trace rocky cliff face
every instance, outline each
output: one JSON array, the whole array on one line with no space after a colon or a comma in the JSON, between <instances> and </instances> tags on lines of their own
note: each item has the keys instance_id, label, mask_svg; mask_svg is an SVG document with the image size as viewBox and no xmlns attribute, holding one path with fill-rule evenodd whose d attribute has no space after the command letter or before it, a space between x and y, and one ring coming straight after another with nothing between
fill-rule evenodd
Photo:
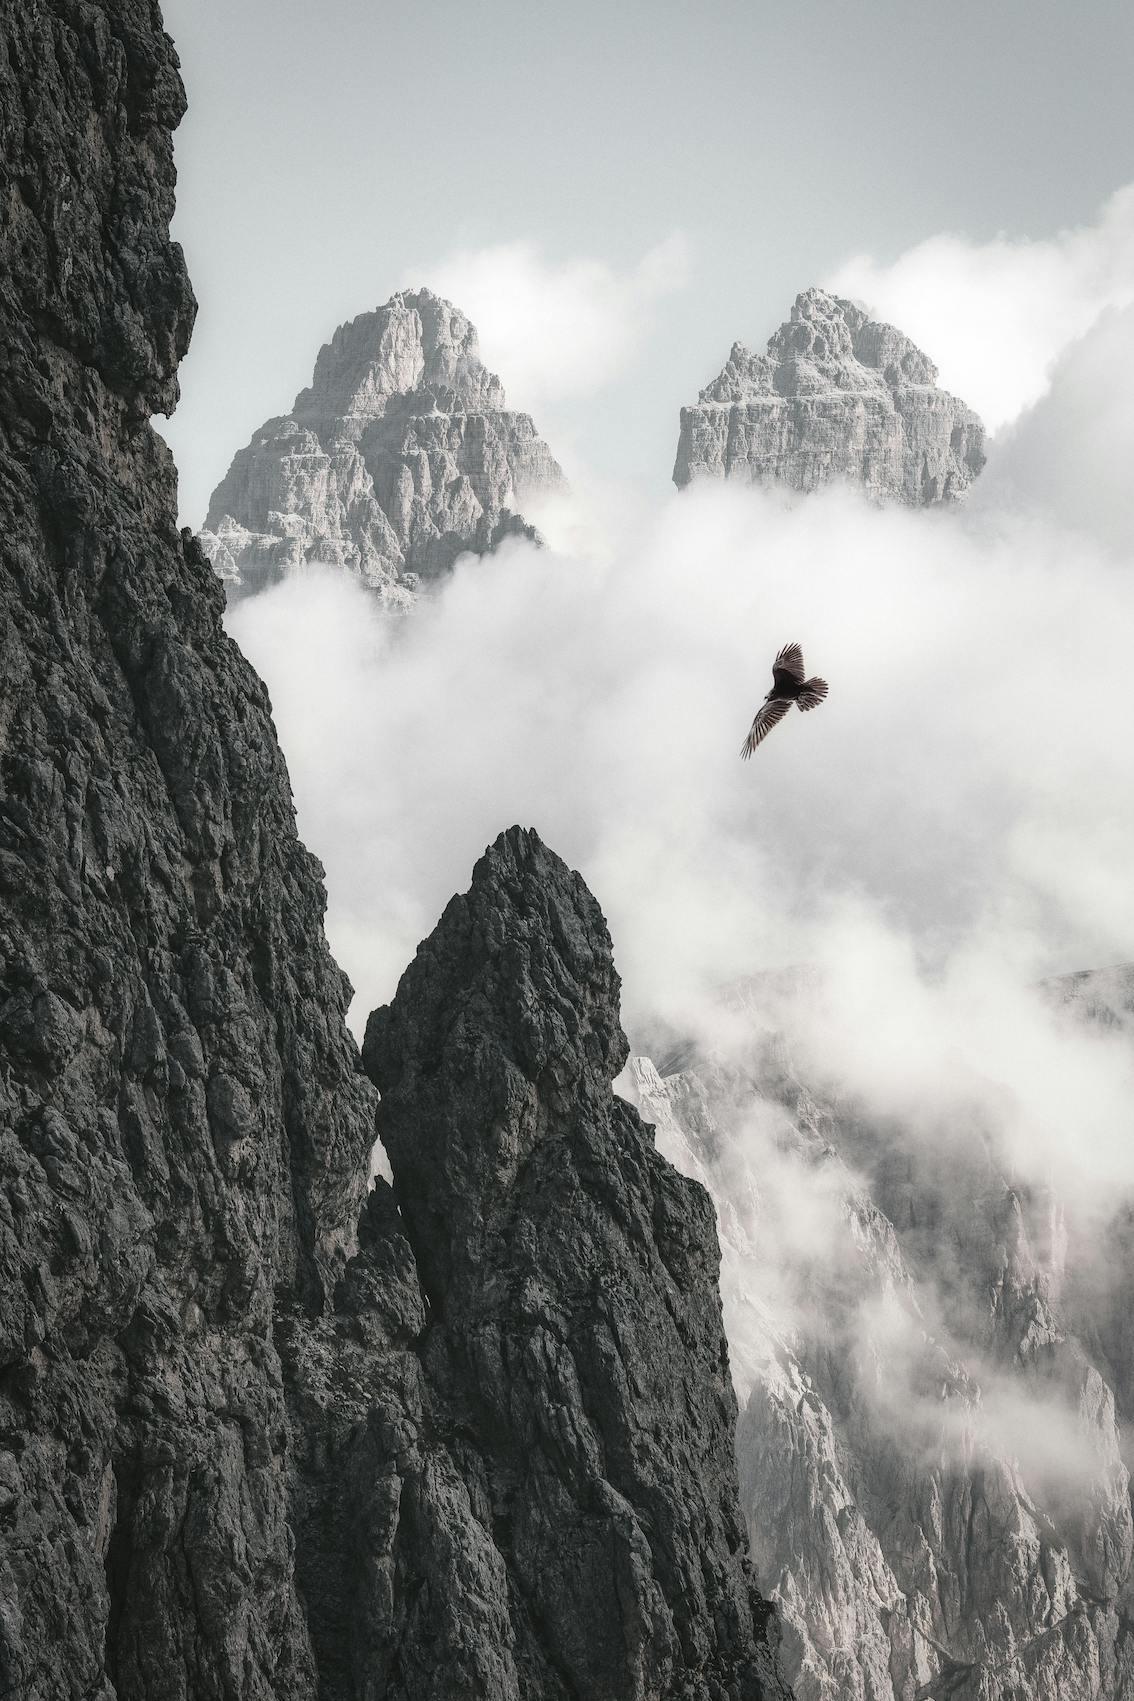
<instances>
[{"instance_id":1,"label":"rocky cliff face","mask_svg":"<svg viewBox=\"0 0 1134 1701\"><path fill-rule=\"evenodd\" d=\"M292 1569L286 1408L271 1330L277 1305L319 1311L352 1249L377 1104L343 1028L344 984L322 941L320 869L300 844L264 689L220 629L224 595L196 547L176 534L173 463L146 423L151 408L171 408L195 307L179 249L167 239L173 200L172 130L183 109L177 63L150 3L19 0L7 9L0 89L3 135L0 404L0 671L0 1481L0 1690L22 1698L292 1694L316 1683Z\"/></svg>"},{"instance_id":2,"label":"rocky cliff face","mask_svg":"<svg viewBox=\"0 0 1134 1701\"><path fill-rule=\"evenodd\" d=\"M979 418L962 402L936 387L937 368L912 342L892 326L872 321L861 308L817 288L798 295L789 319L769 340L766 354L756 355L737 342L719 376L700 393L697 405L682 409L674 481L680 488L702 476L778 484L807 492L838 479L861 485L873 500L927 505L959 497L982 468L984 431Z\"/></svg>"},{"instance_id":3,"label":"rocky cliff face","mask_svg":"<svg viewBox=\"0 0 1134 1701\"><path fill-rule=\"evenodd\" d=\"M507 411L502 384L480 361L476 328L451 304L426 290L397 294L382 307L341 326L318 355L312 385L298 395L290 415L268 421L239 453L212 497L201 542L232 596L262 589L308 561L330 562L356 574L392 607L408 607L421 583L437 579L465 550L483 554L508 536L536 537L519 511L526 496L561 487L562 473L528 415Z\"/></svg>"},{"instance_id":4,"label":"rocky cliff face","mask_svg":"<svg viewBox=\"0 0 1134 1701\"><path fill-rule=\"evenodd\" d=\"M751 998L753 1049L742 1061L687 1054L667 1076L638 1058L621 1085L658 1127L661 1150L713 1188L721 1215L725 1309L741 1407L737 1455L757 1566L783 1608L785 1669L796 1696L812 1701L990 1700L1010 1694L1038 1701L1122 1701L1134 1695L1134 1652L1128 1615L1134 1533L1126 1462L1132 1408L1129 1381L1129 1213L1117 1217L1102 1259L1094 1225L1080 1225L1057 1197L1022 1187L982 1127L955 1129L933 1148L808 1084L776 1024L792 994L780 984L769 999ZM777 1162L790 1166L814 1216L787 1257L775 1306L764 1307L769 1265L760 1252L775 1211L748 1133L757 1115L773 1128ZM1131 971L1109 971L1059 982L1052 996L1082 1019L1129 1023Z\"/></svg>"},{"instance_id":5,"label":"rocky cliff face","mask_svg":"<svg viewBox=\"0 0 1134 1701\"><path fill-rule=\"evenodd\" d=\"M196 546L177 535L173 463L146 418L171 406L195 308L180 252L168 239L174 182L171 134L184 106L175 57L150 0L18 0L6 9L0 83L3 170L0 340L0 1168L0 1691L30 1701L61 1698L259 1696L313 1693L315 1674L293 1573L287 1414L271 1324L278 1307L320 1312L353 1248L377 1103L342 1024L347 990L323 943L320 869L296 839L288 784L263 687L222 632L223 593Z\"/></svg>"},{"instance_id":6,"label":"rocky cliff face","mask_svg":"<svg viewBox=\"0 0 1134 1701\"><path fill-rule=\"evenodd\" d=\"M370 1016L363 1061L383 1093L380 1121L395 1183L377 1182L361 1224L360 1245L325 1316L276 1315L296 1448L296 1564L324 1696L566 1701L574 1695L619 1698L783 1697L767 1613L749 1573L731 1446L735 1414L716 1287L717 1247L709 1197L657 1156L649 1130L609 1086L626 1054L606 924L585 886L531 834L513 828L488 851L404 976L392 1005Z\"/></svg>"},{"instance_id":7,"label":"rocky cliff face","mask_svg":"<svg viewBox=\"0 0 1134 1701\"><path fill-rule=\"evenodd\" d=\"M703 1193L671 1173L608 1083L623 1054L608 936L591 896L535 838L514 832L497 843L368 1033L367 1062L381 1084L396 1187L365 1188L379 1102L342 1020L348 989L325 948L320 868L300 844L264 689L222 630L223 591L193 539L176 531L174 467L146 419L171 403L195 308L179 250L167 238L173 195L171 134L183 107L176 61L151 0L12 0L0 60L0 678L0 1694L32 1701L370 1701L783 1695L748 1568L731 1453L733 1405L719 1315L713 1218Z\"/></svg>"},{"instance_id":8,"label":"rocky cliff face","mask_svg":"<svg viewBox=\"0 0 1134 1701\"><path fill-rule=\"evenodd\" d=\"M783 1695L766 1642L766 1609L752 1588L729 1451L735 1413L716 1284L719 1256L709 1196L656 1154L651 1130L610 1089L628 1051L618 1020L618 988L605 921L585 886L531 834L514 829L495 843L405 974L393 1005L370 1016L362 1057L382 1093L382 1128L407 1235L414 1247L429 1322L419 1350L430 1401L432 1438L468 1495L475 1542L461 1579L470 1608L491 1616L498 1670L484 1689L422 1682L424 1695L652 1697ZM423 1670L447 1654L433 1622L420 1627ZM466 1636L467 1609L455 1600L451 1637Z\"/></svg>"}]
</instances>

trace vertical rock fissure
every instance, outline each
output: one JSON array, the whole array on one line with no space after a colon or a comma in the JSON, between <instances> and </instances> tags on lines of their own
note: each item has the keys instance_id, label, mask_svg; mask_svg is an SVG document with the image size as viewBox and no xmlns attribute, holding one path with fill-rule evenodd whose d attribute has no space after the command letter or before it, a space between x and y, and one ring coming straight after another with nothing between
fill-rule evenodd
<instances>
[{"instance_id":1,"label":"vertical rock fissure","mask_svg":"<svg viewBox=\"0 0 1134 1701\"><path fill-rule=\"evenodd\" d=\"M130 1534L134 1495L125 1458L112 1463L115 1507L113 1527L110 1531L105 1560L106 1585L109 1603L105 1630L105 1665L109 1681L117 1687L119 1680L119 1653L118 1640L125 1609L131 1561Z\"/></svg>"}]
</instances>

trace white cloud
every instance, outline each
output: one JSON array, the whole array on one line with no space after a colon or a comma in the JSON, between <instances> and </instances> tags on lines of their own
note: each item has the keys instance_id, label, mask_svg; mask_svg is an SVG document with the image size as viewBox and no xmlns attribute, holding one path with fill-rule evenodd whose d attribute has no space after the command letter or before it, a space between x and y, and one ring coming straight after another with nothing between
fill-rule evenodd
<instances>
[{"instance_id":1,"label":"white cloud","mask_svg":"<svg viewBox=\"0 0 1134 1701\"><path fill-rule=\"evenodd\" d=\"M391 994L403 967L487 842L514 820L534 827L588 879L610 919L631 1024L660 1016L689 1027L713 986L765 966L800 960L828 962L845 980L829 1047L854 1081L952 1103L950 1079L1004 1081L1038 1129L1033 1151L1076 1137L1088 1146L1087 1176L1131 1178L1114 1120L1117 1086L1092 1056L1049 1081L1050 1027L1017 1011L1011 991L1044 971L1134 957L1134 799L1129 782L1127 659L1134 648L1134 577L1084 538L1023 515L880 511L839 490L788 507L766 492L702 486L668 500L632 540L601 559L514 547L461 564L441 594L400 624L384 625L370 599L335 572L311 573L235 608L229 625L269 683L306 837L328 867L331 941L360 993L356 1020ZM749 765L737 753L778 645L795 636L832 685L828 704L779 726ZM999 1007L1008 1026L994 1045L988 1015Z\"/></svg>"},{"instance_id":2,"label":"white cloud","mask_svg":"<svg viewBox=\"0 0 1134 1701\"><path fill-rule=\"evenodd\" d=\"M1066 231L1045 240L1017 240L1002 236L983 244L959 235L937 234L886 264L866 254L847 259L827 280L828 287L867 304L877 315L903 329L939 365L941 383L976 408L991 431L997 431L1043 394L1055 361L1067 346L1085 333L1106 309L1134 303L1134 184L1119 190L1105 203L1095 224Z\"/></svg>"},{"instance_id":3,"label":"white cloud","mask_svg":"<svg viewBox=\"0 0 1134 1701\"><path fill-rule=\"evenodd\" d=\"M975 929L932 974L919 964L914 942L875 911L847 902L815 932L814 957L821 972L816 989L787 1019L809 1080L835 1093L852 1095L865 1114L899 1124L903 1143L924 1160L942 1151L984 1162L1029 1187L1049 1188L1081 1224L1110 1213L1116 1198L1134 1196L1134 1146L1130 1140L1134 1094L1134 1052L1126 1032L1072 1021L1040 988L1026 983L1026 962L1016 953L1027 946L1004 929Z\"/></svg>"},{"instance_id":4,"label":"white cloud","mask_svg":"<svg viewBox=\"0 0 1134 1701\"><path fill-rule=\"evenodd\" d=\"M638 353L651 326L655 303L687 283L690 261L688 242L675 232L647 252L637 263L621 271L603 260L581 257L557 261L545 256L528 240L453 252L433 265L414 268L406 283L423 282L452 301L477 325L483 359L502 377L511 405L527 408L599 391L619 375Z\"/></svg>"},{"instance_id":5,"label":"white cloud","mask_svg":"<svg viewBox=\"0 0 1134 1701\"><path fill-rule=\"evenodd\" d=\"M987 474L975 492L981 506L1031 505L1068 526L1087 530L1125 558L1134 557L1134 506L1130 492L1130 469L1134 464L1134 307L1106 309L1091 328L1062 352L1052 370L1048 392L1003 432L994 447Z\"/></svg>"}]
</instances>

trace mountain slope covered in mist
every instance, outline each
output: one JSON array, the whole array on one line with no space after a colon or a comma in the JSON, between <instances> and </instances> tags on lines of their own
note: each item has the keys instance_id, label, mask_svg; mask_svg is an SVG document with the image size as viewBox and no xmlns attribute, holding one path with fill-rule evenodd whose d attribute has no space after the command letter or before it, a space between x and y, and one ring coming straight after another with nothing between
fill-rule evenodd
<instances>
[{"instance_id":1,"label":"mountain slope covered in mist","mask_svg":"<svg viewBox=\"0 0 1134 1701\"><path fill-rule=\"evenodd\" d=\"M1134 1647L1126 1611L1134 1543L1127 1459L1133 1414L1127 1314L1130 1288L1128 1212L1101 1237L1094 1205L1034 1180L1014 1162L980 1086L966 1089L960 1059L955 1103L941 1128L892 1113L840 1088L808 1041L806 1006L823 997L815 975L739 987L720 1016L724 1028L740 1017L747 1038L718 1051L691 1046L664 1079L647 1059L635 1059L624 1085L629 1097L657 1124L661 1149L712 1188L721 1217L726 1314L742 1412L737 1454L758 1567L785 1614L785 1666L795 1694L810 1701L906 1701L947 1695L969 1701L1016 1693L1035 1701L1121 1701L1134 1693ZM1089 1024L1079 1043L1104 1067L1116 1044L1134 1074L1134 975L1111 971L1072 977L1051 986L1054 1023Z\"/></svg>"},{"instance_id":2,"label":"mountain slope covered in mist","mask_svg":"<svg viewBox=\"0 0 1134 1701\"><path fill-rule=\"evenodd\" d=\"M536 537L519 510L526 497L561 489L562 472L528 415L507 411L502 383L480 360L477 330L452 304L424 289L398 293L383 306L339 327L317 358L311 387L300 393L289 416L268 420L238 454L212 496L201 542L231 596L246 595L279 581L288 571L311 561L341 565L395 608L408 607L419 584L434 581L465 551L482 554L508 536Z\"/></svg>"}]
</instances>

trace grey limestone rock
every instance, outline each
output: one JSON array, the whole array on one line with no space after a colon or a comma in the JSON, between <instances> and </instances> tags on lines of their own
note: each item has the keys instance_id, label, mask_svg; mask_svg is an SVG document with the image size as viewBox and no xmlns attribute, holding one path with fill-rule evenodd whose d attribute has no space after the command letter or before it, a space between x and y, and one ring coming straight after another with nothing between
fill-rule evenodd
<instances>
[{"instance_id":1,"label":"grey limestone rock","mask_svg":"<svg viewBox=\"0 0 1134 1701\"><path fill-rule=\"evenodd\" d=\"M1134 1031L1134 964L1126 963L1099 969L1078 971L1043 982L1043 988L1054 1005L1063 1007L1072 1015L1089 1024Z\"/></svg>"},{"instance_id":2,"label":"grey limestone rock","mask_svg":"<svg viewBox=\"0 0 1134 1701\"><path fill-rule=\"evenodd\" d=\"M232 597L253 593L312 560L338 565L360 578L394 608L409 607L419 586L443 576L461 552L484 553L508 536L537 537L520 512L525 495L560 488L564 476L528 415L507 410L502 383L480 360L476 329L452 304L425 289L398 293L382 307L342 325L319 353L311 386L298 395L290 415L267 421L238 455L212 497L201 542Z\"/></svg>"},{"instance_id":3,"label":"grey limestone rock","mask_svg":"<svg viewBox=\"0 0 1134 1701\"><path fill-rule=\"evenodd\" d=\"M673 478L679 488L702 476L776 484L806 493L838 479L863 487L871 499L923 506L960 497L984 464L984 428L973 410L937 387L935 365L895 327L871 320L861 307L814 287L797 296L790 318L769 340L766 354L758 355L736 342L720 375L701 392L696 405L681 409L679 440Z\"/></svg>"}]
</instances>

